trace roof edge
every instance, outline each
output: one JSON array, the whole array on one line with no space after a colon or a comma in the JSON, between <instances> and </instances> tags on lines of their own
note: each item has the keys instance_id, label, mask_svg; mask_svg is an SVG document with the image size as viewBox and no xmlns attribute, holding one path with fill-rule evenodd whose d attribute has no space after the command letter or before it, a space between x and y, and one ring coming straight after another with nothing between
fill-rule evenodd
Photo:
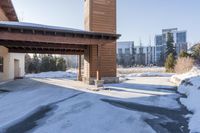
<instances>
[{"instance_id":1,"label":"roof edge","mask_svg":"<svg viewBox=\"0 0 200 133\"><path fill-rule=\"evenodd\" d=\"M12 0L1 0L1 1L0 5L3 10L5 13L7 17L10 21L19 21L18 17L13 4Z\"/></svg>"}]
</instances>

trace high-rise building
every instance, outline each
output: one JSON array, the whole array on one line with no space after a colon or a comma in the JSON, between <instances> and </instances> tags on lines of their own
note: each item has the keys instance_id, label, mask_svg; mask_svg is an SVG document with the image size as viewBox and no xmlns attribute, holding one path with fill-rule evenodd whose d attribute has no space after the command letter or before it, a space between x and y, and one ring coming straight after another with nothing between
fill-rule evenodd
<instances>
[{"instance_id":1,"label":"high-rise building","mask_svg":"<svg viewBox=\"0 0 200 133\"><path fill-rule=\"evenodd\" d=\"M118 42L117 45L117 51L116 49L117 55L117 61L118 65L131 66L134 64L134 42L132 41L126 41L122 42Z\"/></svg>"},{"instance_id":2,"label":"high-rise building","mask_svg":"<svg viewBox=\"0 0 200 133\"><path fill-rule=\"evenodd\" d=\"M133 41L127 41L125 42L118 42L117 45L117 57L118 65L120 65L124 64L126 66L143 65L151 65L155 64L155 46L145 45L144 47L142 44L135 46Z\"/></svg>"},{"instance_id":3,"label":"high-rise building","mask_svg":"<svg viewBox=\"0 0 200 133\"><path fill-rule=\"evenodd\" d=\"M176 54L179 55L181 51L187 51L187 32L185 31L178 31L178 28L173 28L169 29L164 29L162 30L162 34L158 35L155 36L156 53L156 61L159 65L160 63L160 61L164 59L166 50L167 42L167 34L170 33L172 34L174 42L174 45L176 49Z\"/></svg>"}]
</instances>

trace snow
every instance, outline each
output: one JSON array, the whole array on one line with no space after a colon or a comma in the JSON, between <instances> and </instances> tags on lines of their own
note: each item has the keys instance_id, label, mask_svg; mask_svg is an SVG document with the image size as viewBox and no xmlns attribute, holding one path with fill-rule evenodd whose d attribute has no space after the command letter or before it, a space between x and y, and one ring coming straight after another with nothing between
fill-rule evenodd
<instances>
[{"instance_id":1,"label":"snow","mask_svg":"<svg viewBox=\"0 0 200 133\"><path fill-rule=\"evenodd\" d=\"M20 121L28 116L37 110L38 110L39 107L43 106L55 101L55 100L59 100L71 95L75 92L72 91L67 93L64 93L64 90L58 89L54 89L47 86L46 88L43 88L43 86L39 86L38 89L26 91L27 90L10 93L1 97L0 104L1 105L0 112L0 131L9 126Z\"/></svg>"},{"instance_id":2,"label":"snow","mask_svg":"<svg viewBox=\"0 0 200 133\"><path fill-rule=\"evenodd\" d=\"M119 68L117 69L118 75L118 76L120 79L120 81L132 80L133 79L136 77L171 77L171 76L175 74L173 73L165 73L165 68L163 67L158 67L154 66L156 67L139 67L123 68Z\"/></svg>"},{"instance_id":3,"label":"snow","mask_svg":"<svg viewBox=\"0 0 200 133\"><path fill-rule=\"evenodd\" d=\"M124 132L128 133L135 132L154 132L151 128L142 121L141 114L137 112L133 112L122 109L117 108L104 103L102 101L98 100L97 99L101 98L98 96L92 96L92 97L86 94L84 94L79 97L74 99L73 100L73 101L62 103L58 105L58 109L56 111L56 115L55 115L51 117L46 121L45 126L37 128L34 132L37 133L45 132L47 128L49 132L50 133L58 132L61 133L69 132L74 133L86 132L89 133L103 133L101 132L108 133L114 133L118 132L119 133ZM86 100L85 97L89 97ZM147 117L152 117L153 119L152 115ZM139 127L143 127L144 128L139 128Z\"/></svg>"},{"instance_id":4,"label":"snow","mask_svg":"<svg viewBox=\"0 0 200 133\"><path fill-rule=\"evenodd\" d=\"M4 26L4 25L12 27L17 27L32 28L36 28L40 29L42 28L47 30L50 29L54 30L67 31L82 32L84 31L82 30L71 28L62 27L56 26L52 26L41 24L32 23L26 22L15 22L5 21L1 21L0 24L0 26Z\"/></svg>"},{"instance_id":5,"label":"snow","mask_svg":"<svg viewBox=\"0 0 200 133\"><path fill-rule=\"evenodd\" d=\"M122 99L126 99L130 98L128 92L124 92L124 98L121 97L121 92L113 91L108 91L92 92L88 90L76 90L71 88L65 87L67 85L64 79L55 79L55 83L58 80L63 81L53 85L54 83L48 79L41 79L35 80L25 79L20 82L25 82L29 84L29 88L26 88L19 91L14 91L2 96L0 102L0 132L4 131L8 127L17 123L18 123L32 114L38 111L42 107L53 105L54 109L43 119L37 121L38 126L33 129L34 133L39 133L44 132L53 133L57 132L62 133L69 132L78 133L82 132L93 133L119 133L124 132L128 133L137 132L144 132L153 133L155 132L143 119L147 118L152 119L156 117L149 114L135 111L131 111L126 109L116 107L102 101L101 99L111 99L114 94L115 98ZM132 93L131 98L134 99L134 95ZM13 88L17 85L13 84L12 86ZM139 97L142 98L143 94ZM20 81L14 81L19 83ZM50 81L52 84L49 84Z\"/></svg>"},{"instance_id":6,"label":"snow","mask_svg":"<svg viewBox=\"0 0 200 133\"><path fill-rule=\"evenodd\" d=\"M193 67L189 72L182 74L177 74L172 76L170 80L172 80L170 81L179 85L182 81L189 78L198 76L199 74L200 76L200 68L198 67Z\"/></svg>"},{"instance_id":7,"label":"snow","mask_svg":"<svg viewBox=\"0 0 200 133\"><path fill-rule=\"evenodd\" d=\"M66 72L62 71L48 72L44 72L36 74L28 74L24 76L27 78L76 78L77 76L76 71L74 70L67 70Z\"/></svg>"},{"instance_id":8,"label":"snow","mask_svg":"<svg viewBox=\"0 0 200 133\"><path fill-rule=\"evenodd\" d=\"M77 133L83 132L92 133L119 133L123 132L128 133L136 132L137 133L144 132L153 133L155 132L150 125L145 122L146 119L154 119L158 117L150 113L141 112L136 110L129 110L125 108L121 108L102 101L102 99L106 99L140 104L143 105L166 108L172 110L180 109L180 104L175 100L180 96L172 89L176 86L170 82L169 83L170 74L161 73L154 72L141 74L137 76L129 75L130 79L118 84L108 84L104 86L107 89L95 92L88 90L85 88L74 87L70 86L68 78L72 77L76 77L76 70L69 70L65 72L47 72L43 73L26 75L27 78L21 80L17 80L10 83L6 83L6 89L12 91L8 93L0 93L0 132L2 132L13 125L22 121L31 115L37 112L42 108L49 106L54 107L43 118L36 121L36 126L29 132L40 133L46 132L51 133L57 132L62 133L68 132ZM3 84L0 88L5 87ZM155 77L156 75L161 77Z\"/></svg>"},{"instance_id":9,"label":"snow","mask_svg":"<svg viewBox=\"0 0 200 133\"><path fill-rule=\"evenodd\" d=\"M138 73L153 72L158 72L156 73L160 72L158 73L164 73L165 72L165 68L164 67L160 67L155 66L151 67L138 67L124 68L118 68L117 70L119 74L123 74Z\"/></svg>"},{"instance_id":10,"label":"snow","mask_svg":"<svg viewBox=\"0 0 200 133\"><path fill-rule=\"evenodd\" d=\"M153 72L145 72L143 73L138 73L124 74L120 74L118 75L120 79L120 81L131 80L131 79L135 79L135 77L170 77L175 74L171 73L167 73Z\"/></svg>"},{"instance_id":11,"label":"snow","mask_svg":"<svg viewBox=\"0 0 200 133\"><path fill-rule=\"evenodd\" d=\"M184 98L181 98L180 100L182 104L186 106L188 110L190 110L193 114L189 116L189 128L191 132L200 132L200 125L199 127L200 119L200 103L199 105L200 97L200 70L198 67L194 67L190 72L184 74L178 75L174 75L171 79L172 82L175 82L179 84L178 91L181 93L186 95L188 97Z\"/></svg>"},{"instance_id":12,"label":"snow","mask_svg":"<svg viewBox=\"0 0 200 133\"><path fill-rule=\"evenodd\" d=\"M175 100L180 96L174 92L175 86L173 83L171 83L168 81L169 77L137 77L133 79L125 81L119 84L109 84L105 85L105 88L111 89L110 94L113 97L119 96L115 91L117 91L121 94L120 95L121 98L124 94L125 95L124 97L129 98L128 100L133 102L138 103L145 105L156 106L165 108L176 109L180 108L180 106L178 102ZM131 97L139 97L136 99ZM127 99L122 99L125 101L127 101ZM165 90L168 89L170 90ZM112 93L113 91L113 95Z\"/></svg>"}]
</instances>

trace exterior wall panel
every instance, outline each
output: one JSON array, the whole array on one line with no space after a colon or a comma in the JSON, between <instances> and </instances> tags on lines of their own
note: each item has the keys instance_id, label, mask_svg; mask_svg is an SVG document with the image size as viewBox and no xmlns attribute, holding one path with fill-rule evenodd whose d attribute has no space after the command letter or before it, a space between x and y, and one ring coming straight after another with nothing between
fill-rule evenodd
<instances>
[{"instance_id":1,"label":"exterior wall panel","mask_svg":"<svg viewBox=\"0 0 200 133\"><path fill-rule=\"evenodd\" d=\"M8 19L5 14L5 13L1 7L0 8L0 21L8 21Z\"/></svg>"},{"instance_id":2,"label":"exterior wall panel","mask_svg":"<svg viewBox=\"0 0 200 133\"><path fill-rule=\"evenodd\" d=\"M19 72L20 76L23 76L25 72L23 71L25 70L24 67L25 63L24 65L24 60L25 54L19 54L9 53L7 48L3 46L2 47L0 43L0 56L4 57L3 58L3 72L0 72L0 82L3 81L10 80L14 79L14 61L15 59L19 60L20 74ZM0 6L0 21L9 21L8 17L6 17L6 15L2 8Z\"/></svg>"},{"instance_id":3,"label":"exterior wall panel","mask_svg":"<svg viewBox=\"0 0 200 133\"><path fill-rule=\"evenodd\" d=\"M85 0L85 29L88 30L97 32L110 33L116 34L116 0ZM116 77L116 42L114 42L109 44L105 44L101 46L101 72L102 77ZM85 65L87 69L87 65L90 69L90 74L84 76L91 77L96 77L97 61L97 47L95 46L90 46L90 50L89 55L90 53L90 58L89 67L87 63Z\"/></svg>"}]
</instances>

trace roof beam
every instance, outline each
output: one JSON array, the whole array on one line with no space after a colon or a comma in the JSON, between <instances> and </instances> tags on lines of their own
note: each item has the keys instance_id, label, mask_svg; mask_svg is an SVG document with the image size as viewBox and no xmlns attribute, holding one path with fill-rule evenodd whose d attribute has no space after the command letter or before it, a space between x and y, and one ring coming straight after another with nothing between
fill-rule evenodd
<instances>
[{"instance_id":1,"label":"roof beam","mask_svg":"<svg viewBox=\"0 0 200 133\"><path fill-rule=\"evenodd\" d=\"M76 50L73 51L69 50L60 50L50 49L46 50L36 49L29 50L31 49L23 49L13 48L9 48L9 52L12 53L31 53L46 54L55 54L70 55L83 55L84 53L84 51Z\"/></svg>"},{"instance_id":2,"label":"roof beam","mask_svg":"<svg viewBox=\"0 0 200 133\"><path fill-rule=\"evenodd\" d=\"M114 40L95 39L83 38L70 37L56 36L46 35L30 34L18 33L14 33L3 31L1 31L0 34L0 40L15 41L24 41L24 42L28 41L32 42L49 43L66 44L66 45L70 44L85 45L92 45L105 44L110 43L116 41Z\"/></svg>"},{"instance_id":3,"label":"roof beam","mask_svg":"<svg viewBox=\"0 0 200 133\"><path fill-rule=\"evenodd\" d=\"M36 48L46 48L61 49L72 49L85 50L86 48L86 46L84 45L78 45L74 44L76 45L70 44L61 44L45 43L27 42L29 41L25 42L15 41L10 41L0 40L0 44L6 47L21 47Z\"/></svg>"}]
</instances>

